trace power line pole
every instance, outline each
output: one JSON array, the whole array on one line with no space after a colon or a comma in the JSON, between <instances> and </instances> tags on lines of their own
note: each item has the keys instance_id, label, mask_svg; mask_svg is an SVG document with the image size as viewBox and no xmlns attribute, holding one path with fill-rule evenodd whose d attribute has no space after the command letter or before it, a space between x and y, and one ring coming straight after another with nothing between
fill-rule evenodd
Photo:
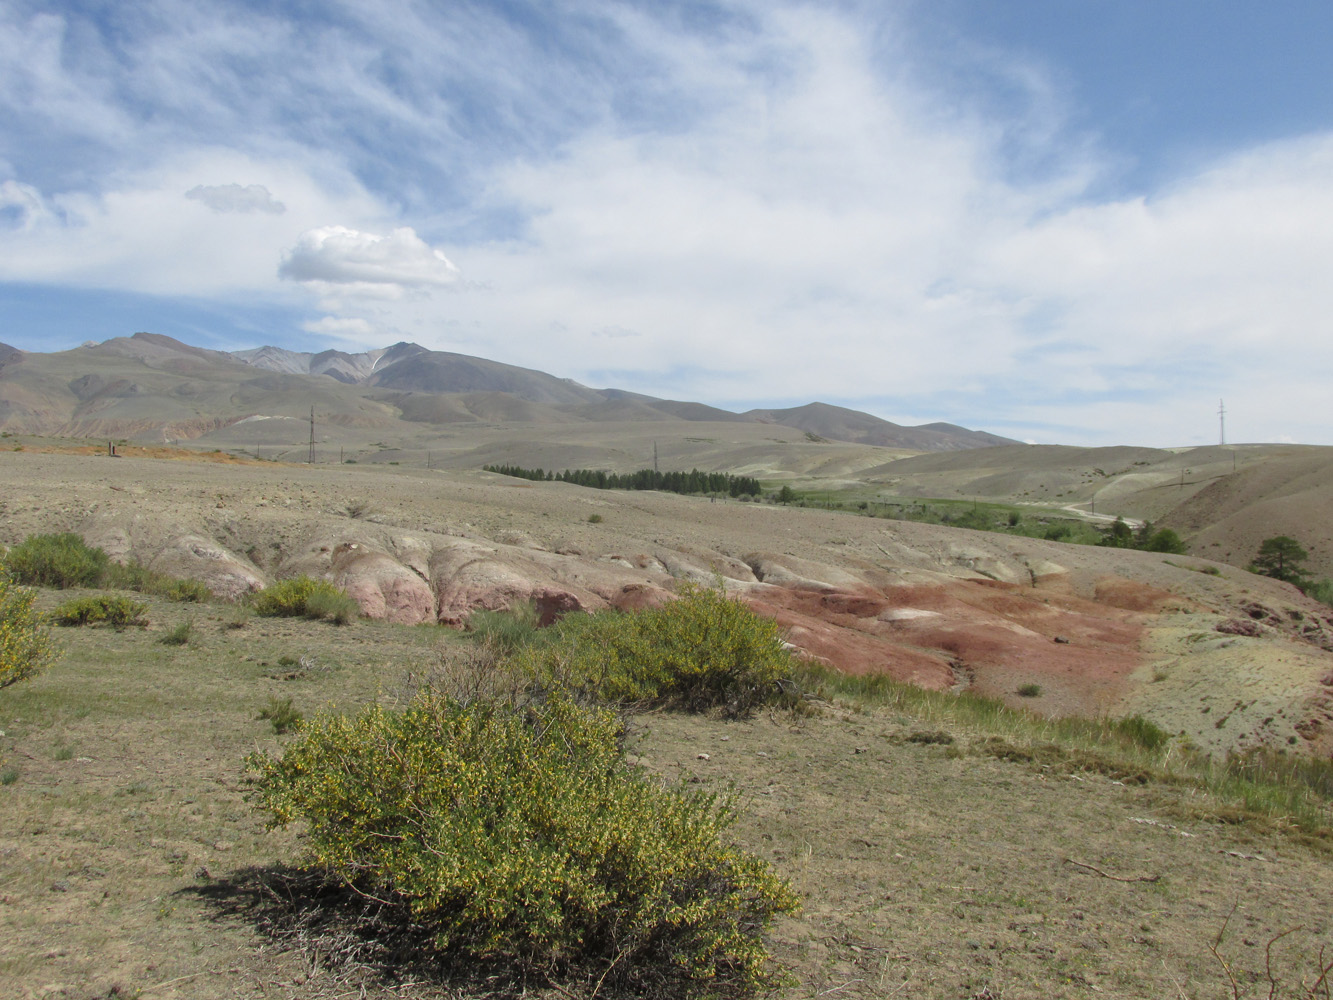
<instances>
[{"instance_id":1,"label":"power line pole","mask_svg":"<svg viewBox=\"0 0 1333 1000\"><path fill-rule=\"evenodd\" d=\"M1225 446L1225 410L1224 401L1219 399L1219 442L1220 446Z\"/></svg>"},{"instance_id":2,"label":"power line pole","mask_svg":"<svg viewBox=\"0 0 1333 1000\"><path fill-rule=\"evenodd\" d=\"M308 456L308 464L314 464L315 460L315 434L314 407L312 406L310 412L310 432Z\"/></svg>"}]
</instances>

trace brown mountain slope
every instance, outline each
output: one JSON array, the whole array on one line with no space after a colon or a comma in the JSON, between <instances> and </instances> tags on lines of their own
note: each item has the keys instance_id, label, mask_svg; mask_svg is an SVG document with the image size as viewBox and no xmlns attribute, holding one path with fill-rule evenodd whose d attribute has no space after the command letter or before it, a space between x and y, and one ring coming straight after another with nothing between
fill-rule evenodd
<instances>
[{"instance_id":1,"label":"brown mountain slope","mask_svg":"<svg viewBox=\"0 0 1333 1000\"><path fill-rule=\"evenodd\" d=\"M755 423L754 418L694 402L661 399L614 389L594 389L538 371L406 343L357 354L334 351L304 353L271 347L228 353L197 348L157 334L141 333L51 354L14 352L0 357L0 428L13 433L98 436L153 441L209 438L220 447L308 446L308 437L285 432L277 436L217 435L243 421L275 421L273 428L308 417L313 406L318 424L376 429L361 438L343 436L336 445L357 452L367 447L436 449L441 442L467 424L638 423ZM849 410L819 405L805 411L824 415L814 434L830 440L932 449L981 447L999 439L946 425L918 431ZM779 423L784 417L775 410L765 420Z\"/></svg>"},{"instance_id":2,"label":"brown mountain slope","mask_svg":"<svg viewBox=\"0 0 1333 1000\"><path fill-rule=\"evenodd\" d=\"M748 418L795 428L808 433L832 440L925 451L945 451L995 446L1015 443L1010 439L940 423L918 427L905 427L865 413L823 403L816 402L795 408L751 410L742 415Z\"/></svg>"}]
</instances>

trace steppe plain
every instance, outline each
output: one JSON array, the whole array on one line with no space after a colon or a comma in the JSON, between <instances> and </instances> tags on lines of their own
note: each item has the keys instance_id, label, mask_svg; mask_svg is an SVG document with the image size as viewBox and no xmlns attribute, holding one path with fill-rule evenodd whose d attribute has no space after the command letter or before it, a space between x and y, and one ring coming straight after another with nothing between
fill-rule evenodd
<instances>
[{"instance_id":1,"label":"steppe plain","mask_svg":"<svg viewBox=\"0 0 1333 1000\"><path fill-rule=\"evenodd\" d=\"M1262 742L1326 754L1333 657L1327 650L1328 612L1288 586L1201 558L1104 549L827 511L649 493L601 492L461 470L381 463L305 466L187 451L122 448L118 459L64 442L16 439L24 450L0 453L4 542L38 531L76 530L114 553L228 588L302 569L342 577L369 604L404 608L401 566L427 586L426 622L464 608L532 596L556 610L650 601L680 578L717 582L785 624L792 645L845 670L881 671L939 689L968 687L1044 713L1141 714L1215 751ZM997 754L990 734L956 718L918 716L901 708L828 704L807 718L774 713L739 722L661 713L633 717L634 754L654 774L739 794L738 840L791 879L806 905L772 930L775 957L791 976L784 997L1228 997L1232 987L1209 949L1217 940L1245 995L1267 995L1266 948L1273 939L1272 972L1284 985L1307 981L1331 930L1327 847L1276 823L1237 822L1236 810L1193 787ZM270 696L291 697L302 712L401 698L421 671L454 655L462 640L450 628L367 619L348 627L254 619L236 629L228 605L185 606L151 602L147 630L61 630L64 658L42 677L0 693L0 754L16 765L0 822L0 993L19 997L483 996L486 982L439 985L404 957L364 951L350 965L302 946L281 875L300 850L297 833L267 832L245 801L242 756L282 741L258 715ZM155 640L186 619L195 625L188 647L165 647ZM1254 623L1254 637L1215 630L1228 622ZM1040 698L1018 698L1022 683L1040 684Z\"/></svg>"}]
</instances>

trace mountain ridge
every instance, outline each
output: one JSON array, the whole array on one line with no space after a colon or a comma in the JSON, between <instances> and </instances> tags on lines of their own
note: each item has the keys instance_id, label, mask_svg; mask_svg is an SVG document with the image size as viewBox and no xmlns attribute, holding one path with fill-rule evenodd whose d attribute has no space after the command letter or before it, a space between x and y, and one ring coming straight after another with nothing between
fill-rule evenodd
<instances>
[{"instance_id":1,"label":"mountain ridge","mask_svg":"<svg viewBox=\"0 0 1333 1000\"><path fill-rule=\"evenodd\" d=\"M597 389L541 371L469 355L431 350L409 341L354 354L336 349L302 352L269 345L230 352L197 347L161 334L143 331L59 352L42 353L0 348L0 429L24 433L192 439L240 421L271 416L296 417L311 405L328 411L328 420L369 424L397 419L416 424L598 422L771 423L803 432L808 438L920 451L948 451L1017 443L998 436L943 423L908 428L865 413L823 403L736 413L699 402L663 399L616 388ZM301 406L293 410L296 395L302 395Z\"/></svg>"}]
</instances>

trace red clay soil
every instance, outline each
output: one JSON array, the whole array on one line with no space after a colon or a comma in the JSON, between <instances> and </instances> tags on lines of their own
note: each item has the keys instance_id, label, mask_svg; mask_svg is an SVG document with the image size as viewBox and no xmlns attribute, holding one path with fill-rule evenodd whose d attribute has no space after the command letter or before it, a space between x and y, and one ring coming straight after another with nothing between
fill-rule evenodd
<instances>
[{"instance_id":1,"label":"red clay soil","mask_svg":"<svg viewBox=\"0 0 1333 1000\"><path fill-rule=\"evenodd\" d=\"M1080 598L1067 593L981 581L960 580L946 584L846 591L822 591L767 587L747 595L748 602L758 611L775 618L788 632L790 642L804 652L850 673L886 673L894 678L936 690L965 686L981 694L1005 698L1053 714L1098 712L1110 704L1122 691L1126 680L1142 662L1140 643L1146 616L1122 605L1155 608L1165 596L1179 605L1179 598L1146 586L1136 595L1129 580L1116 581L1112 603ZM1019 699L1017 688L1035 684L1042 692L1035 700Z\"/></svg>"}]
</instances>

